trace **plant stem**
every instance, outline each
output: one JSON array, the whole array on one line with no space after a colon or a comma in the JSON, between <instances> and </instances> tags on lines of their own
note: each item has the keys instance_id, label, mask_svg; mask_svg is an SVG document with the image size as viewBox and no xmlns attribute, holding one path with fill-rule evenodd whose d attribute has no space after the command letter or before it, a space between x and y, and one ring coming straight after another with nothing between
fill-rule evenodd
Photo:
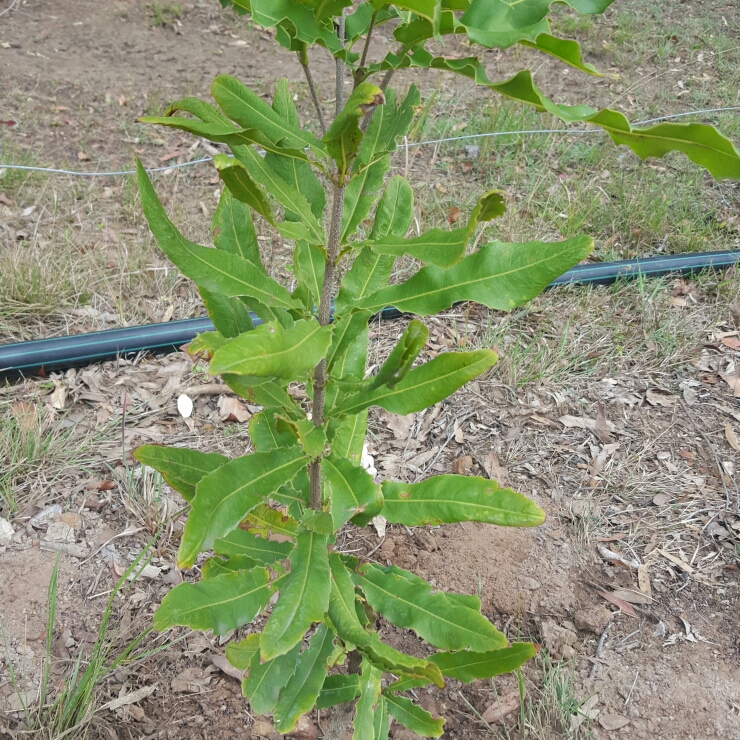
<instances>
[{"instance_id":1,"label":"plant stem","mask_svg":"<svg viewBox=\"0 0 740 740\"><path fill-rule=\"evenodd\" d=\"M372 15L365 41L365 43L355 78L355 87L362 82L366 75L367 74L363 71L366 63L370 43L377 17L378 11L376 10Z\"/></svg>"},{"instance_id":2,"label":"plant stem","mask_svg":"<svg viewBox=\"0 0 740 740\"><path fill-rule=\"evenodd\" d=\"M328 325L330 320L330 311L334 288L336 267L341 233L342 215L344 200L345 186L334 184L331 218L327 251L327 259L322 286L318 315L318 321L323 326ZM324 422L324 412L326 377L326 360L322 359L315 369L314 374L312 416L313 421L316 426L321 426ZM321 488L321 475L320 460L311 463L309 467L310 485L310 508L317 510L321 508L322 493Z\"/></svg>"},{"instance_id":3,"label":"plant stem","mask_svg":"<svg viewBox=\"0 0 740 740\"><path fill-rule=\"evenodd\" d=\"M316 110L322 134L326 134L326 126L315 83L309 66L308 59L307 50L305 49L296 53L303 68L315 109Z\"/></svg>"},{"instance_id":4,"label":"plant stem","mask_svg":"<svg viewBox=\"0 0 740 740\"><path fill-rule=\"evenodd\" d=\"M325 326L329 324L331 316L330 312L334 289L336 266L339 251L345 190L345 185L339 183L339 175L333 185L333 192L327 249L327 257L319 303L318 320L320 325ZM324 357L314 370L312 417L315 426L322 426L324 422L325 388L327 377L326 359ZM310 493L309 505L312 510L320 510L322 503L322 483L320 458L309 464ZM336 62L336 113L341 112L343 106L344 84L344 62L337 57ZM340 41L344 44L345 20L342 15L338 28Z\"/></svg>"},{"instance_id":5,"label":"plant stem","mask_svg":"<svg viewBox=\"0 0 740 740\"><path fill-rule=\"evenodd\" d=\"M340 113L344 104L344 74L345 66L343 60L338 57L335 58L336 72L336 115ZM341 43L344 44L345 30L345 18L343 14L339 21L338 35Z\"/></svg>"}]
</instances>

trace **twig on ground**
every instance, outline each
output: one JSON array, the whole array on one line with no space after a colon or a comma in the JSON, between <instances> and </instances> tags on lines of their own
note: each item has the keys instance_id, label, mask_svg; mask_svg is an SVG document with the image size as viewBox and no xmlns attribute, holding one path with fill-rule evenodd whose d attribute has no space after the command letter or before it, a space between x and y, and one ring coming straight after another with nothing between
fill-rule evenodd
<instances>
[{"instance_id":1,"label":"twig on ground","mask_svg":"<svg viewBox=\"0 0 740 740\"><path fill-rule=\"evenodd\" d=\"M640 564L638 560L629 560L623 556L610 550L601 544L597 544L597 549L602 558L608 561L618 563L626 567L631 570L638 570Z\"/></svg>"},{"instance_id":2,"label":"twig on ground","mask_svg":"<svg viewBox=\"0 0 740 740\"><path fill-rule=\"evenodd\" d=\"M612 621L606 627L601 635L594 655L594 659L598 659L602 651L607 638L609 632L612 626ZM598 664L595 661L592 665L589 675L589 678L594 678Z\"/></svg>"}]
</instances>

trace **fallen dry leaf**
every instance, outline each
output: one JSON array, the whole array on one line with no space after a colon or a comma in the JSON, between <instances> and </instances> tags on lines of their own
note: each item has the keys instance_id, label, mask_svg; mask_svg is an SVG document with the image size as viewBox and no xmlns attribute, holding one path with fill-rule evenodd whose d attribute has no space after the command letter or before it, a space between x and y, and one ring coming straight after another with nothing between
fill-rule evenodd
<instances>
[{"instance_id":1,"label":"fallen dry leaf","mask_svg":"<svg viewBox=\"0 0 740 740\"><path fill-rule=\"evenodd\" d=\"M680 297L674 296L670 298L670 305L674 307L681 308L686 307L687 303L688 303L686 299Z\"/></svg>"},{"instance_id":2,"label":"fallen dry leaf","mask_svg":"<svg viewBox=\"0 0 740 740\"><path fill-rule=\"evenodd\" d=\"M233 421L241 423L248 421L251 415L245 405L237 398L229 396L222 396L218 402L219 416L222 421Z\"/></svg>"},{"instance_id":3,"label":"fallen dry leaf","mask_svg":"<svg viewBox=\"0 0 740 740\"><path fill-rule=\"evenodd\" d=\"M640 591L650 597L652 597L652 592L648 566L645 564L641 564L638 568L638 584Z\"/></svg>"},{"instance_id":4,"label":"fallen dry leaf","mask_svg":"<svg viewBox=\"0 0 740 740\"><path fill-rule=\"evenodd\" d=\"M482 718L485 722L490 723L496 722L500 720L504 717L518 709L520 702L520 694L518 689L517 689L497 698L483 713Z\"/></svg>"},{"instance_id":5,"label":"fallen dry leaf","mask_svg":"<svg viewBox=\"0 0 740 740\"><path fill-rule=\"evenodd\" d=\"M86 153L82 151L78 151L77 156L78 160L81 161L90 161L90 156L86 154Z\"/></svg>"},{"instance_id":6,"label":"fallen dry leaf","mask_svg":"<svg viewBox=\"0 0 740 740\"><path fill-rule=\"evenodd\" d=\"M103 710L113 710L136 703L146 698L155 692L158 687L158 683L153 685L144 687L115 699L103 705L100 709Z\"/></svg>"},{"instance_id":7,"label":"fallen dry leaf","mask_svg":"<svg viewBox=\"0 0 740 740\"><path fill-rule=\"evenodd\" d=\"M740 351L740 342L737 338L733 337L724 337L719 341L724 345L733 350Z\"/></svg>"},{"instance_id":8,"label":"fallen dry leaf","mask_svg":"<svg viewBox=\"0 0 740 740\"><path fill-rule=\"evenodd\" d=\"M657 506L663 506L670 502L673 498L669 495L664 493L659 493L654 496L652 500L653 504Z\"/></svg>"},{"instance_id":9,"label":"fallen dry leaf","mask_svg":"<svg viewBox=\"0 0 740 740\"><path fill-rule=\"evenodd\" d=\"M595 476L601 473L609 456L620 447L619 443L604 444L602 448L592 461L589 467L589 472L591 476Z\"/></svg>"},{"instance_id":10,"label":"fallen dry leaf","mask_svg":"<svg viewBox=\"0 0 740 740\"><path fill-rule=\"evenodd\" d=\"M484 468L489 477L497 482L501 486L505 486L508 481L508 470L500 464L499 458L496 452L491 452L486 457L484 461Z\"/></svg>"},{"instance_id":11,"label":"fallen dry leaf","mask_svg":"<svg viewBox=\"0 0 740 740\"><path fill-rule=\"evenodd\" d=\"M67 400L67 387L60 381L54 380L55 388L49 396L50 402L54 409L61 410L65 408Z\"/></svg>"},{"instance_id":12,"label":"fallen dry leaf","mask_svg":"<svg viewBox=\"0 0 740 740\"><path fill-rule=\"evenodd\" d=\"M6 195L7 194L1 193L0 194L0 203L1 203L8 206L12 206L15 202Z\"/></svg>"},{"instance_id":13,"label":"fallen dry leaf","mask_svg":"<svg viewBox=\"0 0 740 740\"><path fill-rule=\"evenodd\" d=\"M33 404L23 401L16 401L11 406L11 413L21 429L26 432L30 431L36 427L36 411Z\"/></svg>"},{"instance_id":14,"label":"fallen dry leaf","mask_svg":"<svg viewBox=\"0 0 740 740\"><path fill-rule=\"evenodd\" d=\"M653 406L671 407L678 401L678 397L670 394L665 391L658 389L648 389L646 393L646 400Z\"/></svg>"},{"instance_id":15,"label":"fallen dry leaf","mask_svg":"<svg viewBox=\"0 0 740 740\"><path fill-rule=\"evenodd\" d=\"M215 654L211 656L211 660L216 667L224 673L240 681L245 677L246 670L239 670L233 666L224 655Z\"/></svg>"},{"instance_id":16,"label":"fallen dry leaf","mask_svg":"<svg viewBox=\"0 0 740 740\"><path fill-rule=\"evenodd\" d=\"M381 412L379 415L380 419L385 422L388 428L393 434L396 439L403 440L407 440L415 421L415 414L410 414L401 416L387 412Z\"/></svg>"},{"instance_id":17,"label":"fallen dry leaf","mask_svg":"<svg viewBox=\"0 0 740 740\"><path fill-rule=\"evenodd\" d=\"M381 538L385 537L387 526L387 520L381 515L377 515L372 519L372 523L374 526L379 537Z\"/></svg>"},{"instance_id":18,"label":"fallen dry leaf","mask_svg":"<svg viewBox=\"0 0 740 740\"><path fill-rule=\"evenodd\" d=\"M621 599L631 604L648 604L652 602L652 598L646 594L632 589L624 588L617 588L612 591L611 594L614 598Z\"/></svg>"},{"instance_id":19,"label":"fallen dry leaf","mask_svg":"<svg viewBox=\"0 0 740 740\"><path fill-rule=\"evenodd\" d=\"M740 443L731 425L727 422L724 429L726 438L731 447L736 451L740 451Z\"/></svg>"},{"instance_id":20,"label":"fallen dry leaf","mask_svg":"<svg viewBox=\"0 0 740 740\"><path fill-rule=\"evenodd\" d=\"M612 441L611 434L610 436L605 413L605 408L603 403L599 401L598 405L594 431L601 441L608 444Z\"/></svg>"},{"instance_id":21,"label":"fallen dry leaf","mask_svg":"<svg viewBox=\"0 0 740 740\"><path fill-rule=\"evenodd\" d=\"M740 397L740 377L734 375L719 373L719 375L728 385L733 392L734 397Z\"/></svg>"},{"instance_id":22,"label":"fallen dry leaf","mask_svg":"<svg viewBox=\"0 0 740 740\"><path fill-rule=\"evenodd\" d=\"M597 591L598 594L611 603L618 607L621 611L630 616L637 617L636 613L630 604L621 598L614 596L610 593L605 591Z\"/></svg>"},{"instance_id":23,"label":"fallen dry leaf","mask_svg":"<svg viewBox=\"0 0 740 740\"><path fill-rule=\"evenodd\" d=\"M202 693L212 680L209 669L204 670L196 667L191 667L186 669L174 678L171 685L174 693Z\"/></svg>"},{"instance_id":24,"label":"fallen dry leaf","mask_svg":"<svg viewBox=\"0 0 740 740\"><path fill-rule=\"evenodd\" d=\"M473 465L473 458L469 455L463 455L455 460L453 464L453 472L458 475L470 475Z\"/></svg>"},{"instance_id":25,"label":"fallen dry leaf","mask_svg":"<svg viewBox=\"0 0 740 740\"><path fill-rule=\"evenodd\" d=\"M559 422L568 428L578 428L586 430L596 431L597 422L594 420L582 417L577 417L569 415L559 417ZM611 432L617 431L615 425L607 420L605 420L607 430Z\"/></svg>"}]
</instances>

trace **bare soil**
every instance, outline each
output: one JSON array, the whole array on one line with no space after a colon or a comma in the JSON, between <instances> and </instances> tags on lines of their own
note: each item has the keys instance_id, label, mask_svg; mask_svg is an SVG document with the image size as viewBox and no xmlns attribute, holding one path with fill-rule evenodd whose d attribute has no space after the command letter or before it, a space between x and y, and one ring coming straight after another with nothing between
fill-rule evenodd
<instances>
[{"instance_id":1,"label":"bare soil","mask_svg":"<svg viewBox=\"0 0 740 740\"><path fill-rule=\"evenodd\" d=\"M531 638L543 646L541 656L524 670L528 701L524 719L516 712L488 728L478 717L496 698L517 689L513 675L465 686L451 680L443 692L421 691L420 700L430 711L446 714L450 738L663 737L666 740L740 736L740 621L738 617L738 455L727 432L740 429L740 404L731 386L740 366L733 309L740 294L740 281L734 271L692 291L688 285L659 284L649 296L622 290L592 292L593 306L584 310L606 323L630 324L624 291L644 307L633 333L618 349L615 342L580 347L594 316L584 317L583 299L550 297L536 303L517 330L548 347L538 381L520 385L506 374L507 336L502 336L502 369L471 384L448 403L402 420L374 412L371 418L371 450L381 476L413 480L433 472L490 476L530 496L549 513L545 525L533 530L506 530L475 524L411 530L391 526L383 541L373 529L346 529L337 546L361 556L415 570L442 589L480 595L484 611L511 639ZM157 573L140 578L112 604L112 655L150 624L151 612L179 577L174 566L182 499L139 473L133 478L132 449L152 441L236 454L248 445L246 424L222 420L218 401L228 395L184 354L70 372L54 382L67 390L63 409L53 408L49 380L30 380L0 390L0 405L23 424L30 406L58 431L71 430L93 449L86 462L37 471L17 483L29 505L11 518L16 533L0 554L0 615L7 647L0 652L0 737L24 737L23 699L34 700L43 672L47 588L58 552L47 548L71 546L59 556L59 592L51 662L55 687L81 652L89 655L109 595L121 573L166 520L151 561ZM183 4L180 22L171 27L152 27L149 3L29 0L0 18L0 117L17 123L1 127L0 142L39 161L78 169L130 168L132 146L152 166L204 155L185 138L148 132L133 121L144 113L158 113L169 101L185 94L205 95L215 74L231 73L268 94L275 79L283 74L298 85L302 70L266 34L223 12L213 0ZM204 738L271 736L262 719L251 715L237 681L218 668L224 641L178 631L149 637L146 648L162 652L104 678L98 706L142 688L157 687L144 699L116 709L99 709L87 737L128 738ZM163 270L162 257L153 257L137 204L113 177L91 186L62 180L41 187L67 189L91 208L71 212L66 225L80 255L93 254L101 261L100 276L115 286L117 276L140 269ZM121 288L117 318L133 323L171 316L185 318L203 310L190 287L156 273L138 294L128 284ZM505 318L474 310L430 323L432 341L424 358L451 346L489 344ZM192 212L204 223L215 205L211 172L196 169L164 180L174 206L194 237L207 230L191 223ZM103 328L107 324L102 304L96 315L73 303L43 320L34 315L10 339ZM555 342L586 356L591 368L566 377L539 330L553 315L561 322ZM675 4L675 13L720 13L735 30L737 7L721 2ZM603 547L646 566L652 597L641 596L637 572L609 561L598 550ZM661 354L661 331L672 335L674 317L691 316L674 352ZM580 77L547 75L552 93L582 95ZM423 649L412 635L384 626L383 637L413 652ZM376 339L375 356L384 357L401 324L385 324ZM174 400L185 391L197 401L190 426L178 415ZM326 100L333 62L319 58L315 72ZM600 103L616 91L611 82L594 83L585 94ZM487 62L499 74L515 67L513 55L490 55ZM30 517L57 503L63 511L35 528ZM605 600L617 588L642 604ZM53 241L40 248L39 261L53 260ZM12 209L15 232L33 229ZM613 624L597 659L597 642L607 624ZM378 53L392 42L381 33L376 43ZM609 61L605 50L595 48L596 62ZM406 731L394 725L392 737L406 740ZM311 716L319 733L327 717Z\"/></svg>"}]
</instances>

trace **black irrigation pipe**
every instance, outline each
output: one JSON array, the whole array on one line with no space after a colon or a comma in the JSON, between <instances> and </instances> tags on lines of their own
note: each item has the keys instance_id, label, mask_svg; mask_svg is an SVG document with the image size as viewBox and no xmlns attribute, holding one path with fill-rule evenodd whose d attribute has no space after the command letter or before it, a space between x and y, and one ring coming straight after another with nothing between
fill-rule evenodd
<instances>
[{"instance_id":1,"label":"black irrigation pipe","mask_svg":"<svg viewBox=\"0 0 740 740\"><path fill-rule=\"evenodd\" d=\"M115 359L119 356L130 357L143 352L157 354L175 351L200 333L214 329L208 317L155 324L114 329L84 334L0 345L0 377L7 378L43 374ZM566 284L609 285L621 278L648 277L659 277L671 274L683 275L707 269L720 270L736 265L740 260L740 250L721 251L674 255L578 265L555 280L548 287ZM397 318L402 314L394 308L385 308L379 315L381 319ZM257 317L253 316L254 323L261 323Z\"/></svg>"}]
</instances>

